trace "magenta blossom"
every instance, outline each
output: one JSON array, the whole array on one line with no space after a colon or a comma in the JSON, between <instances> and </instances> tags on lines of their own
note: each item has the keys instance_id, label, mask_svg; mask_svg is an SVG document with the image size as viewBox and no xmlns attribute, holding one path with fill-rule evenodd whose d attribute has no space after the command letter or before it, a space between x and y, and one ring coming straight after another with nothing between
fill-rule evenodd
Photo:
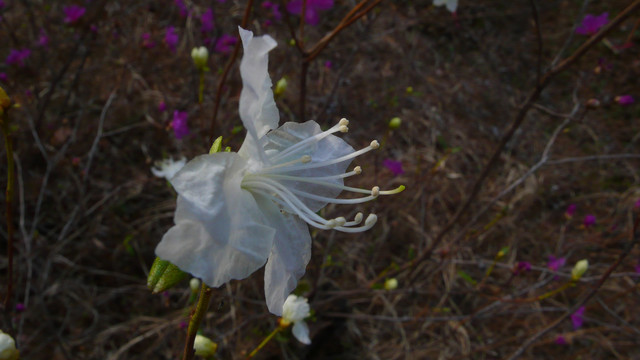
<instances>
[{"instance_id":1,"label":"magenta blossom","mask_svg":"<svg viewBox=\"0 0 640 360\"><path fill-rule=\"evenodd\" d=\"M582 35L592 35L598 32L600 29L602 27L608 23L608 12L605 12L600 15L596 16L589 14L585 16L580 26L578 26L575 30L576 33Z\"/></svg>"},{"instance_id":2,"label":"magenta blossom","mask_svg":"<svg viewBox=\"0 0 640 360\"><path fill-rule=\"evenodd\" d=\"M570 204L567 208L565 212L565 216L566 218L571 219L575 213L577 206L576 204Z\"/></svg>"},{"instance_id":3,"label":"magenta blossom","mask_svg":"<svg viewBox=\"0 0 640 360\"><path fill-rule=\"evenodd\" d=\"M266 9L272 10L271 11L271 16L274 20L279 21L282 19L282 15L279 9L279 4L274 3L270 1L264 1L261 6Z\"/></svg>"},{"instance_id":4,"label":"magenta blossom","mask_svg":"<svg viewBox=\"0 0 640 360\"><path fill-rule=\"evenodd\" d=\"M635 272L640 274L640 260L636 265L634 269L635 271Z\"/></svg>"},{"instance_id":5,"label":"magenta blossom","mask_svg":"<svg viewBox=\"0 0 640 360\"><path fill-rule=\"evenodd\" d=\"M584 320L583 316L585 311L585 306L582 306L571 315L570 316L573 326L574 330L576 330L583 326Z\"/></svg>"},{"instance_id":6,"label":"magenta blossom","mask_svg":"<svg viewBox=\"0 0 640 360\"><path fill-rule=\"evenodd\" d=\"M166 110L166 103L163 101L161 101L158 105L158 111L163 112Z\"/></svg>"},{"instance_id":7,"label":"magenta blossom","mask_svg":"<svg viewBox=\"0 0 640 360\"><path fill-rule=\"evenodd\" d=\"M182 0L174 0L175 5L178 7L180 16L183 17L185 17L189 15L190 13L188 9Z\"/></svg>"},{"instance_id":8,"label":"magenta blossom","mask_svg":"<svg viewBox=\"0 0 640 360\"><path fill-rule=\"evenodd\" d=\"M206 12L201 15L201 32L204 32L203 33L212 31L214 28L214 18L213 11L210 7Z\"/></svg>"},{"instance_id":9,"label":"magenta blossom","mask_svg":"<svg viewBox=\"0 0 640 360\"><path fill-rule=\"evenodd\" d=\"M585 228L588 228L596 224L596 219L595 215L589 214L584 217L583 224Z\"/></svg>"},{"instance_id":10,"label":"magenta blossom","mask_svg":"<svg viewBox=\"0 0 640 360\"><path fill-rule=\"evenodd\" d=\"M567 345L568 343L564 336L560 335L558 335L555 340L556 344L561 345Z\"/></svg>"},{"instance_id":11,"label":"magenta blossom","mask_svg":"<svg viewBox=\"0 0 640 360\"><path fill-rule=\"evenodd\" d=\"M26 306L22 303L17 303L15 306L16 311L18 312L22 312L26 310Z\"/></svg>"},{"instance_id":12,"label":"magenta blossom","mask_svg":"<svg viewBox=\"0 0 640 360\"><path fill-rule=\"evenodd\" d=\"M65 6L63 9L64 15L65 13L64 23L68 24L72 24L76 22L85 14L86 10L84 7L79 6L75 5L70 5L72 6Z\"/></svg>"},{"instance_id":13,"label":"magenta blossom","mask_svg":"<svg viewBox=\"0 0 640 360\"><path fill-rule=\"evenodd\" d=\"M331 9L334 4L333 0L307 0L305 18L305 22L309 24L314 26L319 23L319 16L318 12ZM303 0L294 0L286 4L286 8L289 13L297 15L301 15L302 11L303 4Z\"/></svg>"},{"instance_id":14,"label":"magenta blossom","mask_svg":"<svg viewBox=\"0 0 640 360\"><path fill-rule=\"evenodd\" d=\"M634 204L635 209L636 208L640 208L640 198L639 199L638 198Z\"/></svg>"},{"instance_id":15,"label":"magenta blossom","mask_svg":"<svg viewBox=\"0 0 640 360\"><path fill-rule=\"evenodd\" d=\"M24 48L19 50L17 49L11 49L9 54L6 59L6 63L9 65L16 65L20 67L24 67L25 63L25 60L30 56L31 52L31 50L27 48Z\"/></svg>"},{"instance_id":16,"label":"magenta blossom","mask_svg":"<svg viewBox=\"0 0 640 360\"><path fill-rule=\"evenodd\" d=\"M328 61L325 61L324 66L325 68L330 69L331 69L333 65L331 61L330 60L326 60Z\"/></svg>"},{"instance_id":17,"label":"magenta blossom","mask_svg":"<svg viewBox=\"0 0 640 360\"><path fill-rule=\"evenodd\" d=\"M142 39L142 47L147 48L152 48L155 46L155 42L152 40L151 39L151 34L149 33L144 33L141 35Z\"/></svg>"},{"instance_id":18,"label":"magenta blossom","mask_svg":"<svg viewBox=\"0 0 640 360\"><path fill-rule=\"evenodd\" d=\"M527 272L531 270L531 265L529 262L525 262L523 261L517 263L513 271L515 275L517 275L523 272Z\"/></svg>"},{"instance_id":19,"label":"magenta blossom","mask_svg":"<svg viewBox=\"0 0 640 360\"><path fill-rule=\"evenodd\" d=\"M555 256L551 255L550 254L549 259L547 266L550 270L555 271L556 271L560 268L565 265L566 260L564 257L560 257L556 258Z\"/></svg>"},{"instance_id":20,"label":"magenta blossom","mask_svg":"<svg viewBox=\"0 0 640 360\"><path fill-rule=\"evenodd\" d=\"M630 105L634 103L635 101L635 99L630 95L620 95L622 96L617 96L615 97L615 101L619 104L624 106L625 105Z\"/></svg>"},{"instance_id":21,"label":"magenta blossom","mask_svg":"<svg viewBox=\"0 0 640 360\"><path fill-rule=\"evenodd\" d=\"M49 38L44 30L45 29L40 29L40 31L38 41L38 46L43 47L47 47L49 42Z\"/></svg>"},{"instance_id":22,"label":"magenta blossom","mask_svg":"<svg viewBox=\"0 0 640 360\"><path fill-rule=\"evenodd\" d=\"M225 54L229 54L233 49L233 45L234 47L237 42L237 38L231 35L225 34L224 34L220 36L216 42L214 47L214 51L220 53Z\"/></svg>"},{"instance_id":23,"label":"magenta blossom","mask_svg":"<svg viewBox=\"0 0 640 360\"><path fill-rule=\"evenodd\" d=\"M8 77L6 73L2 72L0 72L0 81L5 82L5 83L8 82Z\"/></svg>"},{"instance_id":24,"label":"magenta blossom","mask_svg":"<svg viewBox=\"0 0 640 360\"><path fill-rule=\"evenodd\" d=\"M185 111L179 111L174 111L173 119L170 124L174 131L174 134L177 139L181 139L190 133L187 123L188 117L188 113Z\"/></svg>"},{"instance_id":25,"label":"magenta blossom","mask_svg":"<svg viewBox=\"0 0 640 360\"><path fill-rule=\"evenodd\" d=\"M0 0L0 9L4 8L5 6L5 5L4 1Z\"/></svg>"},{"instance_id":26,"label":"magenta blossom","mask_svg":"<svg viewBox=\"0 0 640 360\"><path fill-rule=\"evenodd\" d=\"M165 38L164 38L166 45L170 48L172 52L176 52L176 49L179 38L173 26L170 26L166 28Z\"/></svg>"},{"instance_id":27,"label":"magenta blossom","mask_svg":"<svg viewBox=\"0 0 640 360\"><path fill-rule=\"evenodd\" d=\"M402 163L399 161L395 161L390 159L386 159L383 161L383 165L388 169L396 176L403 174L404 174L404 169L403 171Z\"/></svg>"}]
</instances>

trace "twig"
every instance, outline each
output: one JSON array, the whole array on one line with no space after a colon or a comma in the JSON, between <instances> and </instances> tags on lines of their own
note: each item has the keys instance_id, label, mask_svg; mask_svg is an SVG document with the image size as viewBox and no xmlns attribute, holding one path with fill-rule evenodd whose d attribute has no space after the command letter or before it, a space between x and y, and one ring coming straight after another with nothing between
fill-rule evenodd
<instances>
[{"instance_id":1,"label":"twig","mask_svg":"<svg viewBox=\"0 0 640 360\"><path fill-rule=\"evenodd\" d=\"M622 262L631 251L640 238L640 233L638 233L638 226L640 222L640 215L638 215L632 228L630 236L630 241L627 246L619 256L617 260L610 266L600 279L597 284L576 302L567 312L526 340L514 353L509 356L508 360L514 360L521 356L527 348L547 333L552 330L562 322L568 318L579 308L584 305L596 294L612 273Z\"/></svg>"},{"instance_id":2,"label":"twig","mask_svg":"<svg viewBox=\"0 0 640 360\"><path fill-rule=\"evenodd\" d=\"M7 161L7 182L5 195L6 209L5 217L7 224L7 257L8 261L7 268L7 291L3 303L4 311L10 311L9 304L13 289L13 226L12 205L12 201L14 190L15 174L15 170L13 154L13 147L7 111L2 109L0 115L0 127L5 141L5 145Z\"/></svg>"},{"instance_id":3,"label":"twig","mask_svg":"<svg viewBox=\"0 0 640 360\"><path fill-rule=\"evenodd\" d=\"M195 352L193 347L196 335L201 322L208 309L212 294L212 289L203 283L201 289L200 296L196 308L192 311L188 327L187 338L185 342L185 346L183 352L183 360L192 360Z\"/></svg>"},{"instance_id":4,"label":"twig","mask_svg":"<svg viewBox=\"0 0 640 360\"><path fill-rule=\"evenodd\" d=\"M535 25L536 35L538 45L537 54L537 63L536 68L537 72L536 85L540 86L542 59L543 45L541 32L539 18L539 14L534 0L530 0L530 3Z\"/></svg>"}]
</instances>

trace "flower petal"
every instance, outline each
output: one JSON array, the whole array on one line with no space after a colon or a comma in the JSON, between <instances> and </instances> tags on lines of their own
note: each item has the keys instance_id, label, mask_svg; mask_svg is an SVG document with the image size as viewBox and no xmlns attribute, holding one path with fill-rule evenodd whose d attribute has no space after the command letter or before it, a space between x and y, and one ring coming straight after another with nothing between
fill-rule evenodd
<instances>
[{"instance_id":1,"label":"flower petal","mask_svg":"<svg viewBox=\"0 0 640 360\"><path fill-rule=\"evenodd\" d=\"M263 209L271 209L267 216L270 225L276 229L275 239L265 269L265 296L267 305L270 312L281 317L284 302L288 295L296 288L298 281L304 274L311 255L311 238L307 224L296 216L281 213L277 207L271 200L257 196L259 206Z\"/></svg>"},{"instance_id":2,"label":"flower petal","mask_svg":"<svg viewBox=\"0 0 640 360\"><path fill-rule=\"evenodd\" d=\"M274 100L272 89L272 83L268 73L268 54L277 44L274 39L267 35L254 37L252 32L239 28L244 50L244 54L240 66L240 72L243 83L239 104L239 112L244 126L248 132L239 154L247 158L264 160L264 156L259 139L265 135L268 131L277 128L279 121L279 113Z\"/></svg>"},{"instance_id":3,"label":"flower petal","mask_svg":"<svg viewBox=\"0 0 640 360\"><path fill-rule=\"evenodd\" d=\"M331 9L334 5L334 1L332 0L311 0L313 1L308 1L307 7L308 6L310 5L316 9L321 10L327 10Z\"/></svg>"},{"instance_id":4,"label":"flower petal","mask_svg":"<svg viewBox=\"0 0 640 360\"><path fill-rule=\"evenodd\" d=\"M243 279L265 264L272 247L275 231L272 227L263 225L268 223L251 194L240 186L247 162L236 153L218 153L209 155L202 155L189 162L171 181L179 195L174 220L176 224L166 233L156 249L157 256L200 278L210 287L217 287L232 279Z\"/></svg>"},{"instance_id":5,"label":"flower petal","mask_svg":"<svg viewBox=\"0 0 640 360\"><path fill-rule=\"evenodd\" d=\"M267 134L268 142L265 146L267 153L273 156L303 140L323 132L315 121L308 121L304 123L287 122L277 129ZM311 164L331 160L351 153L355 150L342 139L333 135L329 135L321 140L310 144L297 151L290 156L279 161L285 162L294 160L306 155L311 156ZM290 175L304 177L322 177L343 174L352 160L348 160L332 165L287 173ZM340 189L305 182L281 181L291 189L299 190L325 197L335 198L341 193ZM311 210L315 212L326 206L325 202L300 198ZM323 180L340 186L344 184L343 179Z\"/></svg>"},{"instance_id":6,"label":"flower petal","mask_svg":"<svg viewBox=\"0 0 640 360\"><path fill-rule=\"evenodd\" d=\"M311 341L309 337L309 329L306 323L302 321L300 321L293 324L292 333L296 339L297 339L302 343L307 345L311 344Z\"/></svg>"}]
</instances>

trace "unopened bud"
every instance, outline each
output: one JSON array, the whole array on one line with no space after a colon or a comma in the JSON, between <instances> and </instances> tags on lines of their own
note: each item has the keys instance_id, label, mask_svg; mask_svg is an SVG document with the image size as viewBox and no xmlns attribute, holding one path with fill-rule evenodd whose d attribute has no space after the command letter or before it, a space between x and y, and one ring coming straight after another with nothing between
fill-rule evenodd
<instances>
[{"instance_id":1,"label":"unopened bud","mask_svg":"<svg viewBox=\"0 0 640 360\"><path fill-rule=\"evenodd\" d=\"M594 98L590 99L586 102L586 107L592 109L598 108L600 105L600 101Z\"/></svg>"},{"instance_id":2,"label":"unopened bud","mask_svg":"<svg viewBox=\"0 0 640 360\"><path fill-rule=\"evenodd\" d=\"M279 97L283 95L287 88L287 81L285 77L284 77L277 81L274 91L274 96Z\"/></svg>"},{"instance_id":3,"label":"unopened bud","mask_svg":"<svg viewBox=\"0 0 640 360\"><path fill-rule=\"evenodd\" d=\"M165 260L156 257L148 275L147 284L148 288L154 293L159 293L172 287L182 280L187 274L181 270L176 266Z\"/></svg>"},{"instance_id":4,"label":"unopened bud","mask_svg":"<svg viewBox=\"0 0 640 360\"><path fill-rule=\"evenodd\" d=\"M196 292L199 290L201 282L200 281L198 278L192 278L189 283L189 284L191 291L195 293Z\"/></svg>"},{"instance_id":5,"label":"unopened bud","mask_svg":"<svg viewBox=\"0 0 640 360\"><path fill-rule=\"evenodd\" d=\"M15 345L15 340L9 335L5 333L0 330L0 359L7 360L17 360L19 357L19 352Z\"/></svg>"},{"instance_id":6,"label":"unopened bud","mask_svg":"<svg viewBox=\"0 0 640 360\"><path fill-rule=\"evenodd\" d=\"M579 280L587 270L589 265L588 260L584 259L577 262L571 272L572 280Z\"/></svg>"},{"instance_id":7,"label":"unopened bud","mask_svg":"<svg viewBox=\"0 0 640 360\"><path fill-rule=\"evenodd\" d=\"M202 335L197 334L194 341L194 345L195 355L205 357L210 357L214 356L217 350L218 345L210 339Z\"/></svg>"},{"instance_id":8,"label":"unopened bud","mask_svg":"<svg viewBox=\"0 0 640 360\"><path fill-rule=\"evenodd\" d=\"M401 118L397 117L395 117L390 120L388 125L389 129L394 130L398 129L400 126L402 121Z\"/></svg>"},{"instance_id":9,"label":"unopened bud","mask_svg":"<svg viewBox=\"0 0 640 360\"><path fill-rule=\"evenodd\" d=\"M203 71L207 69L207 63L209 54L207 48L203 46L200 47L192 49L191 56L195 65L198 70Z\"/></svg>"},{"instance_id":10,"label":"unopened bud","mask_svg":"<svg viewBox=\"0 0 640 360\"><path fill-rule=\"evenodd\" d=\"M384 286L385 290L391 291L392 290L396 289L398 286L398 282L396 278L390 278L385 281Z\"/></svg>"}]
</instances>

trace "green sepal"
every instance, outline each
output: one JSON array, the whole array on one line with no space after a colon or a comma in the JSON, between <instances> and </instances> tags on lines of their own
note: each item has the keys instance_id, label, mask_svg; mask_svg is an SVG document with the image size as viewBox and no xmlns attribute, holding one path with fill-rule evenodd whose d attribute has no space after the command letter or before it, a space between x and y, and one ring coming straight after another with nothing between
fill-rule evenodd
<instances>
[{"instance_id":1,"label":"green sepal","mask_svg":"<svg viewBox=\"0 0 640 360\"><path fill-rule=\"evenodd\" d=\"M211 154L219 152L222 150L222 136L220 136L214 141L210 149L209 154Z\"/></svg>"},{"instance_id":2,"label":"green sepal","mask_svg":"<svg viewBox=\"0 0 640 360\"><path fill-rule=\"evenodd\" d=\"M168 261L156 257L151 267L147 281L148 288L154 293L159 293L172 287L185 278L187 274Z\"/></svg>"}]
</instances>

